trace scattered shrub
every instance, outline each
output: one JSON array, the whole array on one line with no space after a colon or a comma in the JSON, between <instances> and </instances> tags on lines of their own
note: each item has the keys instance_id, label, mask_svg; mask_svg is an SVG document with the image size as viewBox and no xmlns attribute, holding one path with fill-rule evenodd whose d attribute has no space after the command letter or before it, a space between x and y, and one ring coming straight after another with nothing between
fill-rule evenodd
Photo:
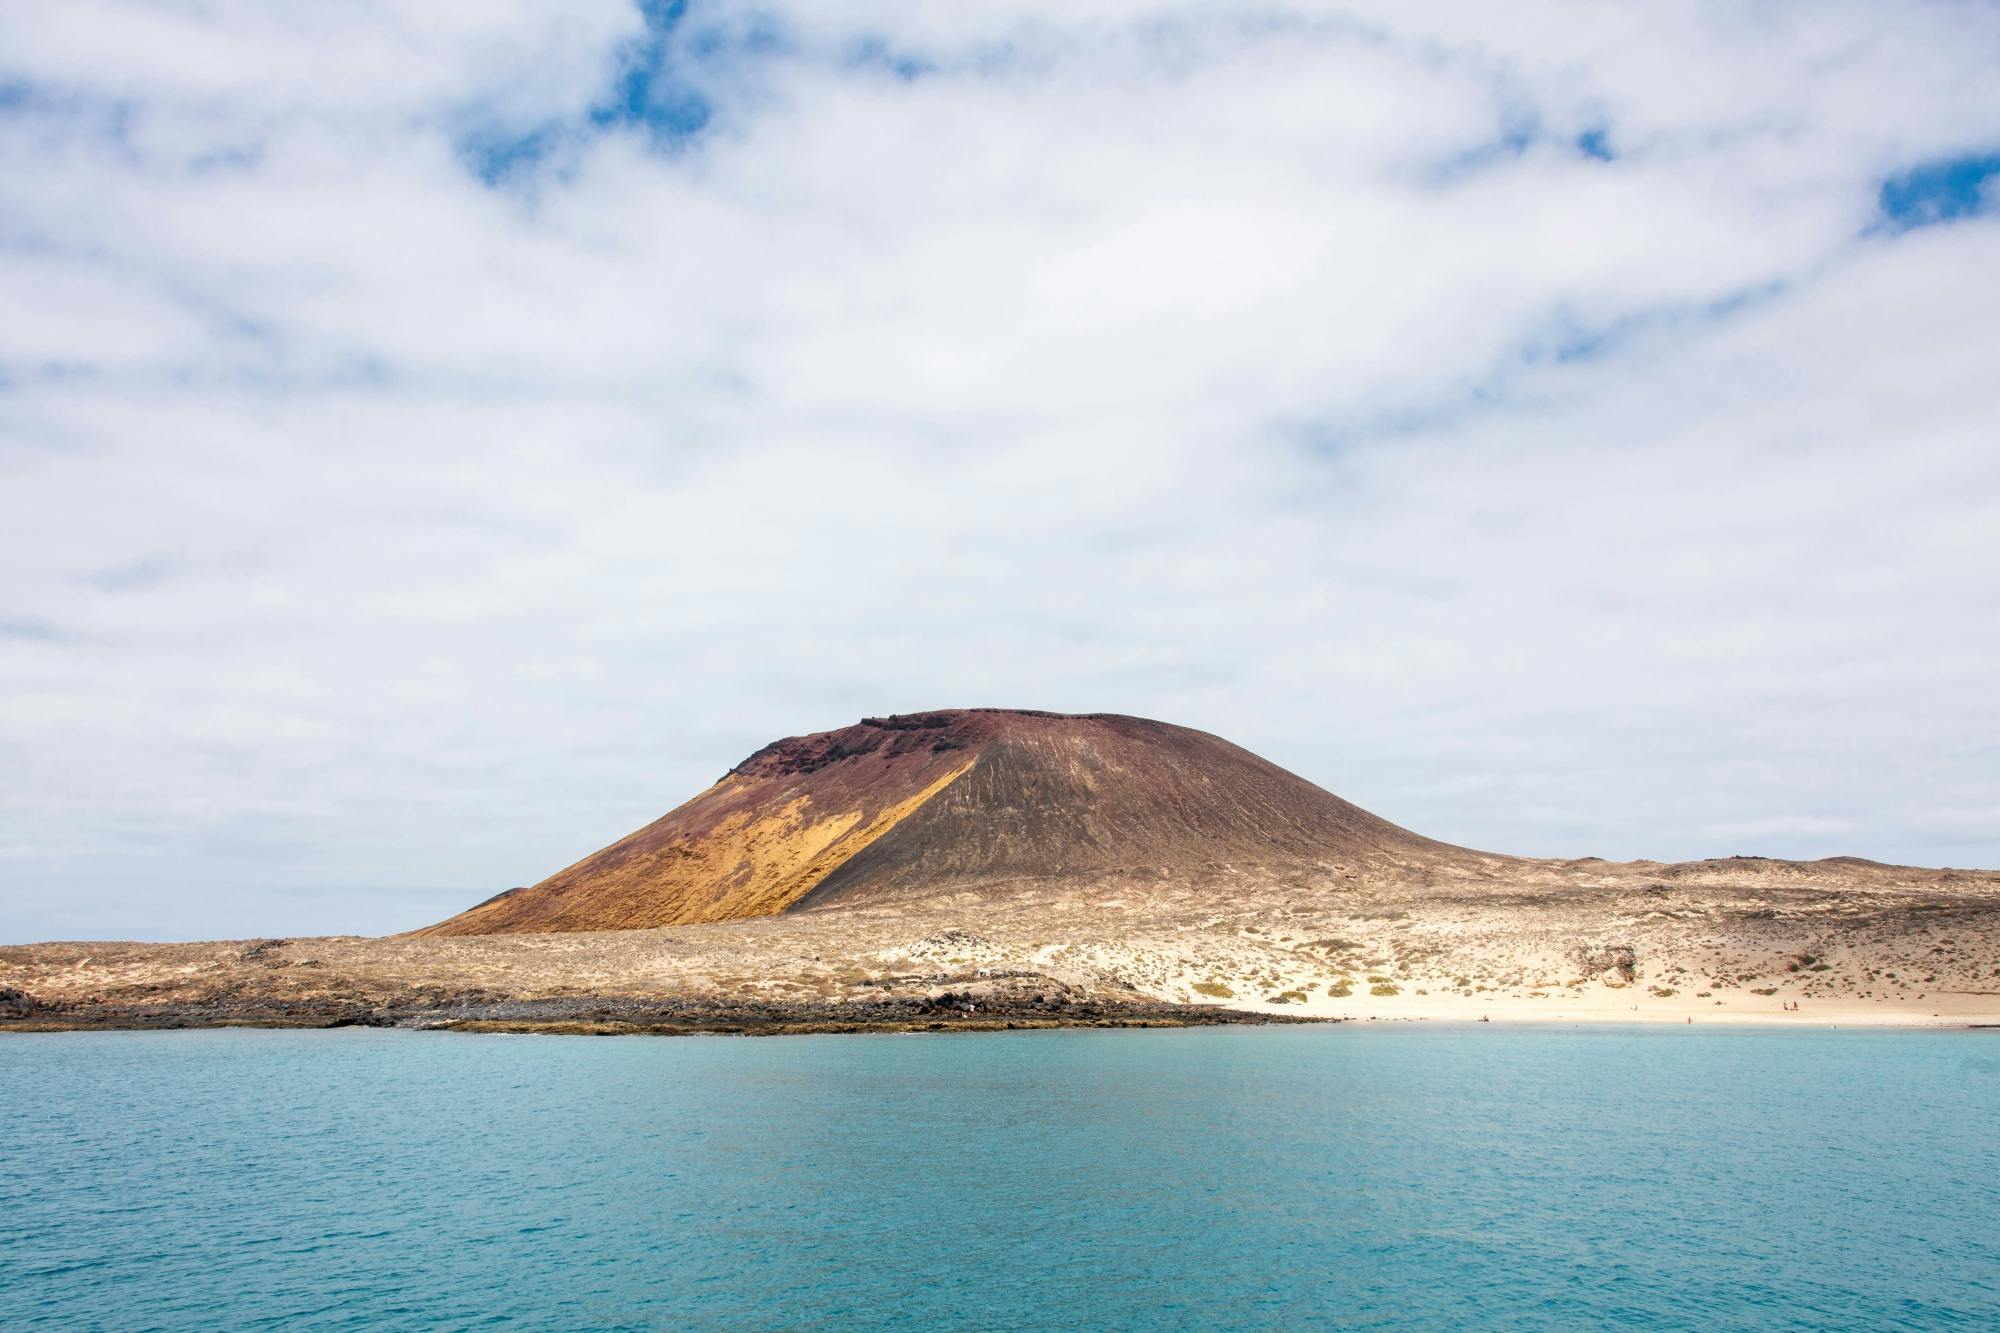
<instances>
[{"instance_id":1,"label":"scattered shrub","mask_svg":"<svg viewBox=\"0 0 2000 1333\"><path fill-rule=\"evenodd\" d=\"M1192 984L1191 989L1199 994L1213 998L1226 999L1234 998L1235 992L1228 986L1218 982L1201 982Z\"/></svg>"},{"instance_id":2,"label":"scattered shrub","mask_svg":"<svg viewBox=\"0 0 2000 1333\"><path fill-rule=\"evenodd\" d=\"M1393 996L1400 993L1400 989L1392 980L1371 978L1370 994L1377 996Z\"/></svg>"}]
</instances>

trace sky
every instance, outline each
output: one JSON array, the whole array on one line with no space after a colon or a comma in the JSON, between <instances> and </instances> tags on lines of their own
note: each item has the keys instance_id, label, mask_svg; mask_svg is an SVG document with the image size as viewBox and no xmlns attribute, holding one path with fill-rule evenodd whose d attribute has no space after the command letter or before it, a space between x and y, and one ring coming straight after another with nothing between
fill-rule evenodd
<instances>
[{"instance_id":1,"label":"sky","mask_svg":"<svg viewBox=\"0 0 2000 1333\"><path fill-rule=\"evenodd\" d=\"M0 941L370 933L412 928L561 867L684 801L762 743L883 713L981 705L1140 714L1213 731L1423 834L1501 852L1668 860L1740 853L2000 867L2000 6L1981 3L1377 3L591 4L68 0L0 8Z\"/></svg>"}]
</instances>

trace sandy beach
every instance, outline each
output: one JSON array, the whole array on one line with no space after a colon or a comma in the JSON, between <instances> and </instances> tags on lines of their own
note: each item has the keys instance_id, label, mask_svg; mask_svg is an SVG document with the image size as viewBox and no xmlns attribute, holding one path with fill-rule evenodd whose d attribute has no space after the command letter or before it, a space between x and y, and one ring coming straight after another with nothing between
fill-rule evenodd
<instances>
[{"instance_id":1,"label":"sandy beach","mask_svg":"<svg viewBox=\"0 0 2000 1333\"><path fill-rule=\"evenodd\" d=\"M1365 1021L1525 1024L1644 1024L1774 1027L1954 1028L1992 1026L2000 1030L2000 993L1939 993L1922 998L1857 1000L1789 1000L1784 996L1721 999L1674 996L1662 998L1641 992L1581 988L1573 991L1537 992L1524 996L1472 997L1412 994L1382 997L1360 994L1341 999L1315 998L1302 1005L1243 1004L1254 1012L1278 1012ZM1797 1002L1796 1010L1782 1007Z\"/></svg>"}]
</instances>

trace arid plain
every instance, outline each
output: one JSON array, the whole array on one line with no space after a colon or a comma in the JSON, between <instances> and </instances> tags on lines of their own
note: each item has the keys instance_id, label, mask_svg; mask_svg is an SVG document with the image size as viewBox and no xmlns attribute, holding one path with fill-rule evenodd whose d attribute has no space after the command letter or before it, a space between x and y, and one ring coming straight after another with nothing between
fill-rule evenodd
<instances>
[{"instance_id":1,"label":"arid plain","mask_svg":"<svg viewBox=\"0 0 2000 1333\"><path fill-rule=\"evenodd\" d=\"M14 1030L261 1023L605 1032L864 1030L1305 1019L1925 1025L2000 1025L2000 873L1903 867L1839 857L1805 863L1742 856L1677 864L1512 858L1451 847L1399 829L1213 736L1134 718L962 710L883 719L771 745L660 822L548 879L411 935L154 944L56 943L0 947L0 1025Z\"/></svg>"}]
</instances>

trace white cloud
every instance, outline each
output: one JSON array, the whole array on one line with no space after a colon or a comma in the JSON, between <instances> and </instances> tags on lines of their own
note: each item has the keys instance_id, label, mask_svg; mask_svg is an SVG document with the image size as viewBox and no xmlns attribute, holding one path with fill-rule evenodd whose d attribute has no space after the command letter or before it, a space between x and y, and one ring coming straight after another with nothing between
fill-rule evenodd
<instances>
[{"instance_id":1,"label":"white cloud","mask_svg":"<svg viewBox=\"0 0 2000 1333\"><path fill-rule=\"evenodd\" d=\"M337 12L78 3L0 15L0 655L0 934L224 934L399 927L548 870L660 813L766 739L882 711L974 703L1132 711L1212 728L1426 833L1507 851L1675 856L1744 851L2000 864L2000 838L1965 812L2000 807L1988 666L2000 645L2000 403L1991 384L2000 229L1990 217L1871 233L1889 174L2000 144L1994 15L1965 6L1762 7L1388 6L1222 15L1148 4L696 9L672 37L654 98L708 101L706 128L613 115L642 30L627 7L386 6ZM478 152L537 142L489 186Z\"/></svg>"}]
</instances>

